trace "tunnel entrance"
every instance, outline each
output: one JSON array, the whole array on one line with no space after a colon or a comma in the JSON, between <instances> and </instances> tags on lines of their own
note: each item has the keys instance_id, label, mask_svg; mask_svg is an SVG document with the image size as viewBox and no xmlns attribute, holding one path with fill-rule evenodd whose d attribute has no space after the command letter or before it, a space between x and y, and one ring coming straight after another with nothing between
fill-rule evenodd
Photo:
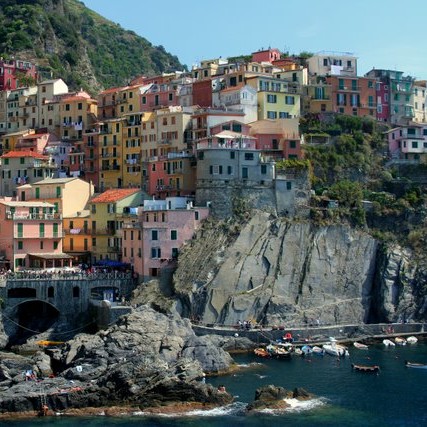
<instances>
[{"instance_id":1,"label":"tunnel entrance","mask_svg":"<svg viewBox=\"0 0 427 427\"><path fill-rule=\"evenodd\" d=\"M25 302L17 306L13 320L17 325L16 331L13 335L9 337L9 345L17 345L22 344L32 336L44 332L53 326L59 319L59 311L51 305L42 301L34 300Z\"/></svg>"}]
</instances>

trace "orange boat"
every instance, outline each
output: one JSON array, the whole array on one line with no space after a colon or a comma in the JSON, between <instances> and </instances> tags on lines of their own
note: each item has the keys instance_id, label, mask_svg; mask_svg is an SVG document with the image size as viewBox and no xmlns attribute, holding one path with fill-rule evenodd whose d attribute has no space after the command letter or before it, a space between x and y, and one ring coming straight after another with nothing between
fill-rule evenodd
<instances>
[{"instance_id":1,"label":"orange boat","mask_svg":"<svg viewBox=\"0 0 427 427\"><path fill-rule=\"evenodd\" d=\"M267 358L271 357L271 355L266 349L262 348L257 348L254 350L254 354L259 357L262 357Z\"/></svg>"}]
</instances>

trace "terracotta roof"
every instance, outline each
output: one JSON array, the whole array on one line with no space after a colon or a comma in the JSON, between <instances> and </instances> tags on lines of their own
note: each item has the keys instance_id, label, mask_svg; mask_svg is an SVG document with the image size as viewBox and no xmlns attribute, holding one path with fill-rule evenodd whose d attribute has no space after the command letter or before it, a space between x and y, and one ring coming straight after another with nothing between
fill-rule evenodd
<instances>
[{"instance_id":1,"label":"terracotta roof","mask_svg":"<svg viewBox=\"0 0 427 427\"><path fill-rule=\"evenodd\" d=\"M132 188L129 188L125 189L112 189L108 190L92 199L90 202L93 203L110 203L115 202L127 197L140 191L139 189Z\"/></svg>"},{"instance_id":2,"label":"terracotta roof","mask_svg":"<svg viewBox=\"0 0 427 427\"><path fill-rule=\"evenodd\" d=\"M33 151L11 151L1 156L1 158L14 158L29 157L41 159L48 159L49 157L38 153Z\"/></svg>"},{"instance_id":3,"label":"terracotta roof","mask_svg":"<svg viewBox=\"0 0 427 427\"><path fill-rule=\"evenodd\" d=\"M101 92L100 91L100 95L104 94L113 93L117 92L123 89L123 87L113 87L115 88L110 88L105 90Z\"/></svg>"},{"instance_id":4,"label":"terracotta roof","mask_svg":"<svg viewBox=\"0 0 427 427\"><path fill-rule=\"evenodd\" d=\"M22 139L31 139L40 138L44 136L49 135L48 133L42 133L38 134L32 134L24 136L23 137Z\"/></svg>"},{"instance_id":5,"label":"terracotta roof","mask_svg":"<svg viewBox=\"0 0 427 427\"><path fill-rule=\"evenodd\" d=\"M63 99L64 102L73 101L80 101L78 100L87 101L97 101L91 98L87 98L89 97L74 95L76 96L67 97Z\"/></svg>"}]
</instances>

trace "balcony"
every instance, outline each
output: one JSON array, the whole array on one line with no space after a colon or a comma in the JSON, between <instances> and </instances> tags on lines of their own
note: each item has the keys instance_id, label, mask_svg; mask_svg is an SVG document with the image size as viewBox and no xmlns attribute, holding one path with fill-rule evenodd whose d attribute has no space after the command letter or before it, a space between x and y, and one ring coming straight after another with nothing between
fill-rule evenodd
<instances>
[{"instance_id":1,"label":"balcony","mask_svg":"<svg viewBox=\"0 0 427 427\"><path fill-rule=\"evenodd\" d=\"M337 90L339 91L343 91L356 92L360 91L360 86L339 86Z\"/></svg>"},{"instance_id":2,"label":"balcony","mask_svg":"<svg viewBox=\"0 0 427 427\"><path fill-rule=\"evenodd\" d=\"M115 229L107 228L97 228L91 230L91 235L105 235L112 236L117 233Z\"/></svg>"},{"instance_id":3,"label":"balcony","mask_svg":"<svg viewBox=\"0 0 427 427\"><path fill-rule=\"evenodd\" d=\"M91 229L87 228L74 228L70 229L63 229L64 236L65 235L89 235L93 234Z\"/></svg>"},{"instance_id":4,"label":"balcony","mask_svg":"<svg viewBox=\"0 0 427 427\"><path fill-rule=\"evenodd\" d=\"M103 165L101 169L103 171L120 171L120 165L105 165L105 166Z\"/></svg>"},{"instance_id":5,"label":"balcony","mask_svg":"<svg viewBox=\"0 0 427 427\"><path fill-rule=\"evenodd\" d=\"M42 214L34 213L23 214L19 213L13 213L9 211L6 211L6 219L11 220L62 220L62 215L58 213L45 214L45 213Z\"/></svg>"}]
</instances>

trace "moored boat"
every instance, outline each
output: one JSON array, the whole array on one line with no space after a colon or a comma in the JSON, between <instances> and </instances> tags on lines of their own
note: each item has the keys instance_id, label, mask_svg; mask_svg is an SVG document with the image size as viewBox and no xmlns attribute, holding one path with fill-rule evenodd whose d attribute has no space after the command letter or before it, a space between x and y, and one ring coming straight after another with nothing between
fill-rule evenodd
<instances>
[{"instance_id":1,"label":"moored boat","mask_svg":"<svg viewBox=\"0 0 427 427\"><path fill-rule=\"evenodd\" d=\"M368 346L362 343L356 342L354 342L354 347L355 347L362 350L367 350L368 348Z\"/></svg>"},{"instance_id":2,"label":"moored boat","mask_svg":"<svg viewBox=\"0 0 427 427\"><path fill-rule=\"evenodd\" d=\"M349 354L347 350L344 346L337 344L336 340L331 338L331 341L328 343L323 345L322 347L327 354L340 357L343 356L349 356Z\"/></svg>"},{"instance_id":3,"label":"moored boat","mask_svg":"<svg viewBox=\"0 0 427 427\"><path fill-rule=\"evenodd\" d=\"M377 372L380 370L380 366L378 365L365 365L353 364L351 365L353 370L361 372Z\"/></svg>"},{"instance_id":4,"label":"moored boat","mask_svg":"<svg viewBox=\"0 0 427 427\"><path fill-rule=\"evenodd\" d=\"M394 347L395 345L396 344L392 341L388 339L384 339L383 342L383 344L387 347Z\"/></svg>"},{"instance_id":5,"label":"moored boat","mask_svg":"<svg viewBox=\"0 0 427 427\"><path fill-rule=\"evenodd\" d=\"M406 345L406 340L405 338L397 337L395 339L395 343L398 345Z\"/></svg>"},{"instance_id":6,"label":"moored boat","mask_svg":"<svg viewBox=\"0 0 427 427\"><path fill-rule=\"evenodd\" d=\"M308 345L305 345L301 347L301 350L304 356L305 355L312 353L313 351L312 347Z\"/></svg>"},{"instance_id":7,"label":"moored boat","mask_svg":"<svg viewBox=\"0 0 427 427\"><path fill-rule=\"evenodd\" d=\"M291 352L284 347L282 346L270 344L266 347L266 351L271 355L269 356L279 359L287 359L291 357Z\"/></svg>"},{"instance_id":8,"label":"moored boat","mask_svg":"<svg viewBox=\"0 0 427 427\"><path fill-rule=\"evenodd\" d=\"M259 357L267 358L271 357L270 353L265 349L263 348L257 348L254 350L254 354Z\"/></svg>"},{"instance_id":9,"label":"moored boat","mask_svg":"<svg viewBox=\"0 0 427 427\"><path fill-rule=\"evenodd\" d=\"M406 367L410 368L427 369L427 363L420 363L405 361L405 363Z\"/></svg>"},{"instance_id":10,"label":"moored boat","mask_svg":"<svg viewBox=\"0 0 427 427\"><path fill-rule=\"evenodd\" d=\"M418 342L418 340L415 336L411 336L407 338L407 343L412 344L414 344Z\"/></svg>"},{"instance_id":11,"label":"moored boat","mask_svg":"<svg viewBox=\"0 0 427 427\"><path fill-rule=\"evenodd\" d=\"M315 346L312 347L312 352L315 354L320 355L324 355L325 352L324 351L321 347Z\"/></svg>"}]
</instances>

